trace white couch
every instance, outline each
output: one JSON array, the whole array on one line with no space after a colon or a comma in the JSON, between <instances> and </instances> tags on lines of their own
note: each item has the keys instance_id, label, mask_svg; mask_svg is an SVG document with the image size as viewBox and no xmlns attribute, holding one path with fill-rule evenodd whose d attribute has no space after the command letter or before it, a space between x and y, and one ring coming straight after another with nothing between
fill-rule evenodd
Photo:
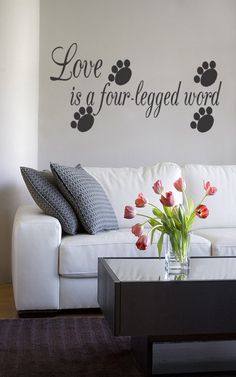
<instances>
[{"instance_id":1,"label":"white couch","mask_svg":"<svg viewBox=\"0 0 236 377\"><path fill-rule=\"evenodd\" d=\"M188 197L192 198L196 206L203 196L203 180L210 180L218 189L217 194L206 198L205 203L211 212L206 220L196 219L191 238L191 256L201 256L236 255L236 165L228 166L186 165L182 168L175 163L160 163L150 168L87 168L85 169L100 182L107 194L115 211L120 229L111 231L100 232L95 235L81 234L71 236L62 234L61 225L57 219L46 215L35 205L23 206L18 209L15 217L13 229L12 262L12 273L15 303L18 311L52 310L84 308L98 308L97 297L97 257L111 256L148 257L158 255L155 243L145 252L138 251L135 246L136 238L130 231L131 225L137 222L137 218L130 220L124 219L123 215L125 205L133 205L138 193L142 192L152 202L158 205L159 199L152 189L153 183L158 179L162 180L166 191L173 191L177 202L182 201L182 194L177 192L173 187L173 182L182 175L186 180Z\"/></svg>"}]
</instances>

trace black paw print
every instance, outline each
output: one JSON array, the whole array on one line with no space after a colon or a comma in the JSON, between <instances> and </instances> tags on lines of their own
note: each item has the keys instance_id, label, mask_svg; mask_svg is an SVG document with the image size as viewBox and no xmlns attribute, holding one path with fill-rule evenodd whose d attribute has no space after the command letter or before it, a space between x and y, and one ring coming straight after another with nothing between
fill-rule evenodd
<instances>
[{"instance_id":1,"label":"black paw print","mask_svg":"<svg viewBox=\"0 0 236 377\"><path fill-rule=\"evenodd\" d=\"M76 119L71 122L71 127L73 128L77 128L79 131L84 132L88 131L93 125L94 121L94 117L92 114L93 110L91 106L90 106L86 108L86 111L84 107L80 107L78 111L74 113L74 119Z\"/></svg>"},{"instance_id":2,"label":"black paw print","mask_svg":"<svg viewBox=\"0 0 236 377\"><path fill-rule=\"evenodd\" d=\"M120 60L117 61L116 65L113 65L111 69L112 73L108 76L109 81L111 82L116 81L114 82L118 85L123 85L127 83L130 80L132 73L131 69L129 68L130 64L130 62L127 58L124 62L124 63Z\"/></svg>"},{"instance_id":3,"label":"black paw print","mask_svg":"<svg viewBox=\"0 0 236 377\"><path fill-rule=\"evenodd\" d=\"M217 72L215 69L216 65L215 61L211 61L208 65L208 61L207 63L206 61L202 63L202 66L197 68L197 73L199 74L194 76L194 80L196 83L200 83L199 82L204 86L206 87L212 85L216 80L217 76Z\"/></svg>"},{"instance_id":4,"label":"black paw print","mask_svg":"<svg viewBox=\"0 0 236 377\"><path fill-rule=\"evenodd\" d=\"M206 111L203 107L201 107L198 112L194 113L194 116L193 116L196 121L192 121L190 125L192 129L196 129L196 127L198 131L203 133L209 131L213 125L214 121L214 119L212 115L211 116L212 111L212 109L211 107L207 107Z\"/></svg>"}]
</instances>

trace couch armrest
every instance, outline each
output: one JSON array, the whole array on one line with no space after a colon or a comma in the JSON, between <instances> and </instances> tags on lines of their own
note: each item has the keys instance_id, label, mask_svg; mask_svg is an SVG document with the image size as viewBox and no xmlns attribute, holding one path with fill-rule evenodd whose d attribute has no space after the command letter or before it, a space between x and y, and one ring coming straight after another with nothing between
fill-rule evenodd
<instances>
[{"instance_id":1,"label":"couch armrest","mask_svg":"<svg viewBox=\"0 0 236 377\"><path fill-rule=\"evenodd\" d=\"M44 310L59 309L59 286L58 263L58 253L62 232L60 223L56 218L45 215L39 208L32 206L22 206L17 209L14 221L12 239L12 275L15 304L17 310Z\"/></svg>"}]
</instances>

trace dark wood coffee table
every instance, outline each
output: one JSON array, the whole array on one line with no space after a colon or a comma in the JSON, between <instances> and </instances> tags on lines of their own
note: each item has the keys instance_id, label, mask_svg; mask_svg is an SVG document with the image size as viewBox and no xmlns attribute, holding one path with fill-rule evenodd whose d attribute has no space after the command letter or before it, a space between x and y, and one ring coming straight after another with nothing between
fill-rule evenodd
<instances>
[{"instance_id":1,"label":"dark wood coffee table","mask_svg":"<svg viewBox=\"0 0 236 377\"><path fill-rule=\"evenodd\" d=\"M203 258L191 258L191 268L188 276L169 276L165 274L164 259L152 258L99 258L98 265L98 301L114 335L119 336L131 336L131 342L134 353L146 376L165 373L170 373L169 366L173 368L173 373L228 370L236 371L236 348L234 340L236 339L236 257L207 257ZM213 354L209 362L199 366L198 354L205 354L204 345L211 349ZM159 367L155 357L155 348L157 344L162 345L170 344L170 349L165 356L161 356L160 346L157 356L157 360L162 367ZM182 350L182 358L190 358L186 371L177 359L178 347ZM221 360L222 350L227 350L226 355ZM228 349L230 354L227 359Z\"/></svg>"}]
</instances>

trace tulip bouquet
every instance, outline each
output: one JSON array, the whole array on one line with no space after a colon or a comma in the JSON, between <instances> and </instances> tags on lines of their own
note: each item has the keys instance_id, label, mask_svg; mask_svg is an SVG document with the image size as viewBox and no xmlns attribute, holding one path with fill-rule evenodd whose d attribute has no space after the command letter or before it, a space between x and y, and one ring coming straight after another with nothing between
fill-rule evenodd
<instances>
[{"instance_id":1,"label":"tulip bouquet","mask_svg":"<svg viewBox=\"0 0 236 377\"><path fill-rule=\"evenodd\" d=\"M189 235L196 216L202 219L207 218L209 211L206 205L202 204L206 197L214 195L218 189L208 181L203 183L204 195L199 204L195 208L192 199L188 200L186 193L186 184L183 178L180 178L173 183L174 188L183 194L183 204L175 205L175 200L174 195L171 191L167 192L163 195L164 188L161 180L157 180L152 187L155 193L160 196L160 201L163 207L163 211L149 201L141 192L135 201L135 207L131 206L125 206L124 217L127 219L131 219L138 215L144 217L146 220L142 223L136 223L132 228L132 233L138 238L136 245L139 250L146 250L151 242L152 244L156 230L160 232L160 236L157 245L159 258L162 250L164 235L167 234L171 244L172 252L178 262L183 263L186 257L186 252L189 246ZM136 208L143 208L148 205L152 207L153 217L136 212ZM149 233L144 233L144 226L148 223L152 226L148 232Z\"/></svg>"}]
</instances>

